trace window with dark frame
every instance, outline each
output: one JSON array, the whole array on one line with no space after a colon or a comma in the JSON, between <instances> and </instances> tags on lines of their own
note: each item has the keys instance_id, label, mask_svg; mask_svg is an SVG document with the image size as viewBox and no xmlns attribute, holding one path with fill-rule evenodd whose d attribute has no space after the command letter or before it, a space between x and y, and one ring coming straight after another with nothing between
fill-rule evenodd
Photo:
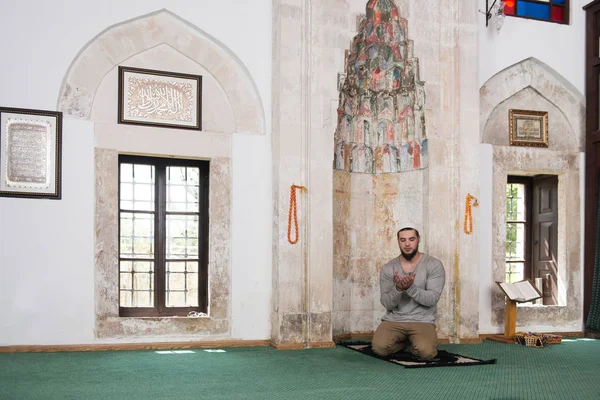
<instances>
[{"instance_id":1,"label":"window with dark frame","mask_svg":"<svg viewBox=\"0 0 600 400\"><path fill-rule=\"evenodd\" d=\"M509 176L506 191L506 266L505 281L512 283L530 278L530 239L531 231L530 227L531 187L532 179L525 177Z\"/></svg>"},{"instance_id":2,"label":"window with dark frame","mask_svg":"<svg viewBox=\"0 0 600 400\"><path fill-rule=\"evenodd\" d=\"M508 16L515 17L565 24L569 24L569 0L505 0L504 5L504 14Z\"/></svg>"},{"instance_id":3,"label":"window with dark frame","mask_svg":"<svg viewBox=\"0 0 600 400\"><path fill-rule=\"evenodd\" d=\"M559 300L558 232L558 175L539 174L534 176L508 176L506 188L506 200L505 281L514 282L526 279L534 281L543 294L542 305L557 305Z\"/></svg>"},{"instance_id":4,"label":"window with dark frame","mask_svg":"<svg viewBox=\"0 0 600 400\"><path fill-rule=\"evenodd\" d=\"M190 311L207 312L208 270L208 201L209 161L119 155L119 316L186 316Z\"/></svg>"}]
</instances>

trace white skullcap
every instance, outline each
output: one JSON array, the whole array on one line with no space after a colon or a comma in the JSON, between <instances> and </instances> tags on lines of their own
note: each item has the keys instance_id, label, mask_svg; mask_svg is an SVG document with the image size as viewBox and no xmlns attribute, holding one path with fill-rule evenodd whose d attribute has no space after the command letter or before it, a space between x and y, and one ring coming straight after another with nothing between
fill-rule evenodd
<instances>
[{"instance_id":1,"label":"white skullcap","mask_svg":"<svg viewBox=\"0 0 600 400\"><path fill-rule=\"evenodd\" d=\"M412 222L403 222L405 223L401 223L399 227L399 230L408 229L413 229L418 232L419 232L419 228L418 228L417 224L416 224Z\"/></svg>"}]
</instances>

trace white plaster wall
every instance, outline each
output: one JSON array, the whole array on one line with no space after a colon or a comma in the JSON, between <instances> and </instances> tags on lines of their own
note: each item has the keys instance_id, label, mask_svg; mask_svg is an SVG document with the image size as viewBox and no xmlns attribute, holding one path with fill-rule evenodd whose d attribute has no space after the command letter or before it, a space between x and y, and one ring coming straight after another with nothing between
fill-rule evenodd
<instances>
[{"instance_id":1,"label":"white plaster wall","mask_svg":"<svg viewBox=\"0 0 600 400\"><path fill-rule=\"evenodd\" d=\"M59 3L40 0L3 0L0 18L0 32L4 39L0 44L4 55L0 80L3 89L0 98L2 105L13 105L21 107L55 108L62 80L70 64L80 50L99 33L112 25L156 11L166 9L198 27L224 44L241 60L255 80L265 106L270 105L271 42L271 0L230 0L208 1L176 0L155 0L133 1L107 0L100 2L88 0L64 0Z\"/></svg>"},{"instance_id":2,"label":"white plaster wall","mask_svg":"<svg viewBox=\"0 0 600 400\"><path fill-rule=\"evenodd\" d=\"M93 296L94 292L94 232L93 228L94 212L94 192L93 169L94 164L93 123L86 121L66 120L63 127L62 200L0 198L0 305L0 345L23 344L58 344L89 343L93 340L94 310Z\"/></svg>"},{"instance_id":3,"label":"white plaster wall","mask_svg":"<svg viewBox=\"0 0 600 400\"><path fill-rule=\"evenodd\" d=\"M233 174L232 213L232 240L233 244L232 265L232 280L231 337L241 339L265 339L270 337L270 313L272 278L272 233L271 229L272 209L272 192L270 176L271 172L271 138L266 135L234 135L232 146Z\"/></svg>"},{"instance_id":4,"label":"white plaster wall","mask_svg":"<svg viewBox=\"0 0 600 400\"><path fill-rule=\"evenodd\" d=\"M503 27L498 35L493 26L485 27L485 15L480 14L479 29L479 82L480 86L498 72L529 57L534 57L550 66L573 84L581 93L585 93L584 81L585 77L584 59L585 33L585 14L582 7L592 0L571 0L570 15L570 25L564 25L505 16ZM485 11L485 0L477 0L480 11Z\"/></svg>"},{"instance_id":5,"label":"white plaster wall","mask_svg":"<svg viewBox=\"0 0 600 400\"><path fill-rule=\"evenodd\" d=\"M59 201L0 198L0 304L9 305L0 308L0 345L27 344L81 344L94 342L93 323L94 312L93 187L94 125L90 122L65 119L63 130L63 199ZM0 52L5 55L0 76L0 106L55 110L62 81L72 61L84 46L103 30L117 23L165 8L211 35L230 49L243 63L256 83L263 102L266 117L271 112L271 0L222 0L215 2L149 0L142 2L108 0L101 2L66 0L59 4L38 0L22 1L2 1L3 11L0 15L0 36L11 39L0 41ZM270 120L266 118L267 122L266 136L233 135L232 264L231 337L241 339L269 339L269 310L271 279L271 255Z\"/></svg>"}]
</instances>

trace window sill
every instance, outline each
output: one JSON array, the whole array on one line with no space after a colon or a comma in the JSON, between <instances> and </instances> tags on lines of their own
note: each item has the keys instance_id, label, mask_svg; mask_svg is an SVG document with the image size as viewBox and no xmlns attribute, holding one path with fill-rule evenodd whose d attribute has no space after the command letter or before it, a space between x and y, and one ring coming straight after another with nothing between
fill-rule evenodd
<instances>
[{"instance_id":1,"label":"window sill","mask_svg":"<svg viewBox=\"0 0 600 400\"><path fill-rule=\"evenodd\" d=\"M111 338L116 337L120 338L127 337L131 338L144 337L171 337L175 336L182 337L227 335L230 329L229 320L220 318L214 315L199 317L177 316L115 316L96 320L95 334L97 338Z\"/></svg>"},{"instance_id":2,"label":"window sill","mask_svg":"<svg viewBox=\"0 0 600 400\"><path fill-rule=\"evenodd\" d=\"M530 309L542 308L546 309L551 308L563 308L567 306L555 305L545 305L541 304L523 303L517 303L517 308L532 308Z\"/></svg>"},{"instance_id":3,"label":"window sill","mask_svg":"<svg viewBox=\"0 0 600 400\"><path fill-rule=\"evenodd\" d=\"M184 320L210 320L212 316L208 315L204 315L200 316L150 316L146 317L142 316L119 316L120 319L138 320L151 321L162 321L170 319Z\"/></svg>"}]
</instances>

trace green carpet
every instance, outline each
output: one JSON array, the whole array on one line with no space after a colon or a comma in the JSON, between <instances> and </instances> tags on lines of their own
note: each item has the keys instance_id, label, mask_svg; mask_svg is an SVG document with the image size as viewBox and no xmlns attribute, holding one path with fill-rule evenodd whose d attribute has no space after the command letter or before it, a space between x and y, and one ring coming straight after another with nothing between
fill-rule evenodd
<instances>
[{"instance_id":1,"label":"green carpet","mask_svg":"<svg viewBox=\"0 0 600 400\"><path fill-rule=\"evenodd\" d=\"M480 345L442 345L441 349L482 359L497 359L497 364L458 368L405 369L343 347L292 351L278 351L268 347L248 348L228 348L223 352L209 352L199 349L189 354L158 354L154 351L93 352L79 353L32 353L0 354L0 399L287 399L462 399L600 399L600 340L579 339L539 349L517 345L508 345L487 341Z\"/></svg>"}]
</instances>

